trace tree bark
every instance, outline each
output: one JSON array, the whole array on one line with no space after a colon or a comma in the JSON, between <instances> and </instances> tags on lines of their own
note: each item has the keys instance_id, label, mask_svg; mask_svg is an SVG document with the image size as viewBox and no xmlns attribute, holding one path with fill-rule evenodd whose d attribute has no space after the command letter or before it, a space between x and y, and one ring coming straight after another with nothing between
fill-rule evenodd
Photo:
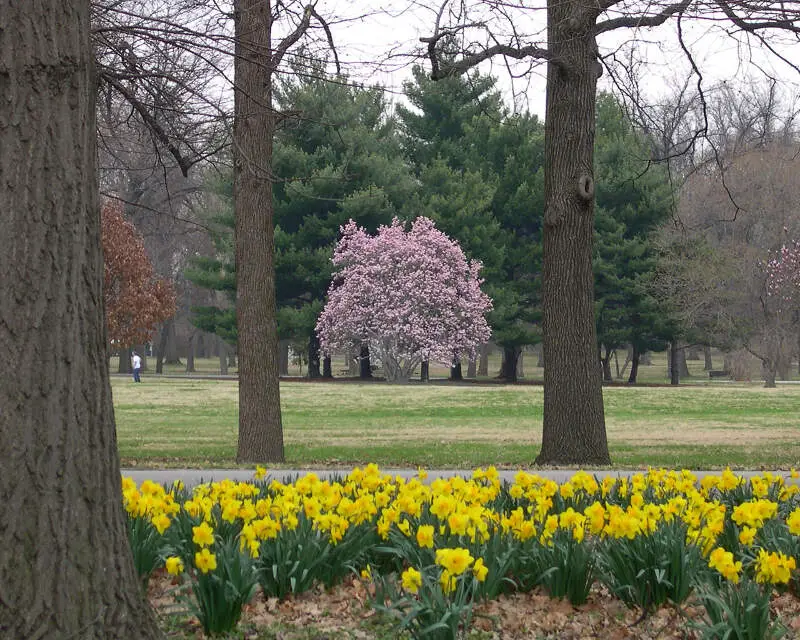
<instances>
[{"instance_id":1,"label":"tree bark","mask_svg":"<svg viewBox=\"0 0 800 640\"><path fill-rule=\"evenodd\" d=\"M669 358L668 361L670 381L670 385L679 385L680 381L680 368L677 363L679 351L677 340L673 340L670 344Z\"/></svg>"},{"instance_id":2,"label":"tree bark","mask_svg":"<svg viewBox=\"0 0 800 640\"><path fill-rule=\"evenodd\" d=\"M450 368L450 374L449 379L452 381L463 381L462 365L460 357L456 357L453 361Z\"/></svg>"},{"instance_id":3,"label":"tree bark","mask_svg":"<svg viewBox=\"0 0 800 640\"><path fill-rule=\"evenodd\" d=\"M94 59L90 39L90 4L88 0L41 0L37 2L4 2L0 3L3 26L0 53L0 348L14 369L0 381L0 538L0 638L160 639L161 634L134 571L123 510L103 307L103 264L97 196Z\"/></svg>"},{"instance_id":4,"label":"tree bark","mask_svg":"<svg viewBox=\"0 0 800 640\"><path fill-rule=\"evenodd\" d=\"M235 43L234 70L234 187L235 243L239 372L239 432L237 462L281 462L285 459L280 405L278 343L275 290L272 161L276 116L272 106L273 63L271 2L262 0L234 0Z\"/></svg>"},{"instance_id":5,"label":"tree bark","mask_svg":"<svg viewBox=\"0 0 800 640\"><path fill-rule=\"evenodd\" d=\"M713 364L711 351L711 347L708 345L704 345L703 349L704 355L704 370L708 371L713 369Z\"/></svg>"},{"instance_id":6,"label":"tree bark","mask_svg":"<svg viewBox=\"0 0 800 640\"><path fill-rule=\"evenodd\" d=\"M190 335L188 343L188 347L185 371L187 373L195 373L195 358L196 344L198 337L198 331L194 330Z\"/></svg>"},{"instance_id":7,"label":"tree bark","mask_svg":"<svg viewBox=\"0 0 800 640\"><path fill-rule=\"evenodd\" d=\"M326 379L333 379L332 368L332 362L330 356L326 356L323 358L322 377Z\"/></svg>"},{"instance_id":8,"label":"tree bark","mask_svg":"<svg viewBox=\"0 0 800 640\"><path fill-rule=\"evenodd\" d=\"M542 307L543 311L544 403L542 447L536 464L610 464L603 407L602 382L597 372L597 344L595 331L592 256L594 207L593 149L594 145L596 88L600 68L593 28L599 9L585 0L547 2L548 46L553 58L548 61L545 131L545 206L543 241Z\"/></svg>"},{"instance_id":9,"label":"tree bark","mask_svg":"<svg viewBox=\"0 0 800 640\"><path fill-rule=\"evenodd\" d=\"M290 344L288 340L282 340L279 344L280 353L279 358L279 376L289 376L289 352Z\"/></svg>"},{"instance_id":10,"label":"tree bark","mask_svg":"<svg viewBox=\"0 0 800 640\"><path fill-rule=\"evenodd\" d=\"M307 378L316 379L323 377L320 370L320 346L319 339L315 331L309 336L308 347L308 367Z\"/></svg>"},{"instance_id":11,"label":"tree bark","mask_svg":"<svg viewBox=\"0 0 800 640\"><path fill-rule=\"evenodd\" d=\"M503 347L503 356L501 366L500 378L509 383L513 383L517 382L517 360L521 352L520 347Z\"/></svg>"},{"instance_id":12,"label":"tree bark","mask_svg":"<svg viewBox=\"0 0 800 640\"><path fill-rule=\"evenodd\" d=\"M602 370L603 382L609 383L613 382L613 377L611 368L610 363L612 354L612 350L605 346L605 355L601 357Z\"/></svg>"},{"instance_id":13,"label":"tree bark","mask_svg":"<svg viewBox=\"0 0 800 640\"><path fill-rule=\"evenodd\" d=\"M163 324L159 333L159 340L156 353L156 374L163 374L163 366L165 357L165 353L169 335L169 325L174 324L174 319L170 318Z\"/></svg>"},{"instance_id":14,"label":"tree bark","mask_svg":"<svg viewBox=\"0 0 800 640\"><path fill-rule=\"evenodd\" d=\"M371 364L370 353L368 344L365 343L360 346L360 355L359 359L360 369L360 379L373 379Z\"/></svg>"},{"instance_id":15,"label":"tree bark","mask_svg":"<svg viewBox=\"0 0 800 640\"><path fill-rule=\"evenodd\" d=\"M636 384L637 380L639 364L640 360L640 353L637 347L634 345L632 349L631 360L631 369L630 374L628 380L628 384Z\"/></svg>"},{"instance_id":16,"label":"tree bark","mask_svg":"<svg viewBox=\"0 0 800 640\"><path fill-rule=\"evenodd\" d=\"M517 379L525 377L524 370L524 351L520 348L519 354L517 358L516 373Z\"/></svg>"},{"instance_id":17,"label":"tree bark","mask_svg":"<svg viewBox=\"0 0 800 640\"><path fill-rule=\"evenodd\" d=\"M469 357L468 362L467 378L475 378L477 373L477 353Z\"/></svg>"},{"instance_id":18,"label":"tree bark","mask_svg":"<svg viewBox=\"0 0 800 640\"><path fill-rule=\"evenodd\" d=\"M491 349L490 345L487 343L480 346L480 356L478 368L477 375L481 377L488 377L488 362Z\"/></svg>"},{"instance_id":19,"label":"tree bark","mask_svg":"<svg viewBox=\"0 0 800 640\"><path fill-rule=\"evenodd\" d=\"M420 380L423 382L429 382L429 360L425 360L421 362Z\"/></svg>"},{"instance_id":20,"label":"tree bark","mask_svg":"<svg viewBox=\"0 0 800 640\"><path fill-rule=\"evenodd\" d=\"M175 365L181 365L180 359L178 353L177 335L174 321L172 318L165 327L167 332L166 343L164 354L164 359L165 363Z\"/></svg>"},{"instance_id":21,"label":"tree bark","mask_svg":"<svg viewBox=\"0 0 800 640\"><path fill-rule=\"evenodd\" d=\"M132 369L131 358L132 358L133 348L128 348L126 349L121 349L119 352L118 373L131 373Z\"/></svg>"},{"instance_id":22,"label":"tree bark","mask_svg":"<svg viewBox=\"0 0 800 640\"><path fill-rule=\"evenodd\" d=\"M220 371L220 375L228 375L229 372L228 367L228 347L223 338L217 337L217 345L219 361Z\"/></svg>"}]
</instances>

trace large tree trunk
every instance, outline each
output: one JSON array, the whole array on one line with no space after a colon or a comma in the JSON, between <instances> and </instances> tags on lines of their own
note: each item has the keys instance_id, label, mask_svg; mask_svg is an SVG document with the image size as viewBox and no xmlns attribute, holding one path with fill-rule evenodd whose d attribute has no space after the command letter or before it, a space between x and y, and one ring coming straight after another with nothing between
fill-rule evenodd
<instances>
[{"instance_id":1,"label":"large tree trunk","mask_svg":"<svg viewBox=\"0 0 800 640\"><path fill-rule=\"evenodd\" d=\"M235 251L237 282L237 314L239 369L239 431L237 462L279 462L285 460L280 405L278 347L275 289L272 176L272 158L276 116L272 106L273 53L271 39L271 2L262 0L234 0L235 44L234 69L234 175Z\"/></svg>"},{"instance_id":2,"label":"large tree trunk","mask_svg":"<svg viewBox=\"0 0 800 640\"><path fill-rule=\"evenodd\" d=\"M360 379L373 379L371 364L370 353L368 344L365 343L361 345L359 361L360 367L360 373L359 375Z\"/></svg>"},{"instance_id":3,"label":"large tree trunk","mask_svg":"<svg viewBox=\"0 0 800 640\"><path fill-rule=\"evenodd\" d=\"M429 360L425 360L421 362L420 377L420 382L429 382Z\"/></svg>"},{"instance_id":4,"label":"large tree trunk","mask_svg":"<svg viewBox=\"0 0 800 640\"><path fill-rule=\"evenodd\" d=\"M668 368L671 385L679 385L680 381L680 368L677 363L680 350L677 341L673 340L670 344L670 349L668 359Z\"/></svg>"},{"instance_id":5,"label":"large tree trunk","mask_svg":"<svg viewBox=\"0 0 800 640\"><path fill-rule=\"evenodd\" d=\"M217 346L219 358L220 374L223 375L228 375L228 346L221 337L217 337Z\"/></svg>"},{"instance_id":6,"label":"large tree trunk","mask_svg":"<svg viewBox=\"0 0 800 640\"><path fill-rule=\"evenodd\" d=\"M713 364L711 351L711 347L708 345L704 345L703 349L704 355L704 370L708 371L713 369Z\"/></svg>"},{"instance_id":7,"label":"large tree trunk","mask_svg":"<svg viewBox=\"0 0 800 640\"><path fill-rule=\"evenodd\" d=\"M542 447L536 464L609 464L601 380L597 370L597 348L595 331L592 256L594 212L593 148L594 144L596 88L600 67L597 57L597 45L591 31L599 9L584 0L547 2L548 46L553 58L548 62L545 131L545 208L543 238L543 273L542 284L544 379L544 407Z\"/></svg>"},{"instance_id":8,"label":"large tree trunk","mask_svg":"<svg viewBox=\"0 0 800 640\"><path fill-rule=\"evenodd\" d=\"M504 346L501 367L500 378L509 383L513 383L517 382L517 361L522 350L518 347L508 347Z\"/></svg>"},{"instance_id":9,"label":"large tree trunk","mask_svg":"<svg viewBox=\"0 0 800 640\"><path fill-rule=\"evenodd\" d=\"M279 376L289 376L289 354L290 342L287 340L283 340L279 342L279 348L280 352L279 357Z\"/></svg>"},{"instance_id":10,"label":"large tree trunk","mask_svg":"<svg viewBox=\"0 0 800 640\"><path fill-rule=\"evenodd\" d=\"M187 373L193 373L196 371L195 364L195 356L199 334L197 330L193 330L189 337L185 371Z\"/></svg>"},{"instance_id":11,"label":"large tree trunk","mask_svg":"<svg viewBox=\"0 0 800 640\"><path fill-rule=\"evenodd\" d=\"M488 377L488 362L491 349L489 344L486 343L480 346L480 356L478 368L477 375L483 377Z\"/></svg>"},{"instance_id":12,"label":"large tree trunk","mask_svg":"<svg viewBox=\"0 0 800 640\"><path fill-rule=\"evenodd\" d=\"M462 365L460 357L455 357L453 361L450 368L450 374L449 379L452 381L463 381Z\"/></svg>"},{"instance_id":13,"label":"large tree trunk","mask_svg":"<svg viewBox=\"0 0 800 640\"><path fill-rule=\"evenodd\" d=\"M307 374L308 378L315 379L321 378L322 376L320 369L320 343L316 332L312 332L309 338L308 345L308 370Z\"/></svg>"},{"instance_id":14,"label":"large tree trunk","mask_svg":"<svg viewBox=\"0 0 800 640\"><path fill-rule=\"evenodd\" d=\"M159 333L159 339L156 354L156 374L163 374L163 367L165 356L165 352L169 336L169 326L173 324L175 319L171 318L164 322Z\"/></svg>"},{"instance_id":15,"label":"large tree trunk","mask_svg":"<svg viewBox=\"0 0 800 640\"><path fill-rule=\"evenodd\" d=\"M0 3L3 26L0 53L0 259L0 346L13 371L0 380L0 578L0 638L81 638L161 638L154 615L143 594L133 566L123 510L103 311L103 269L96 173L94 57L90 41L90 4L88 0L40 0L36 2L4 2Z\"/></svg>"},{"instance_id":16,"label":"large tree trunk","mask_svg":"<svg viewBox=\"0 0 800 640\"><path fill-rule=\"evenodd\" d=\"M133 348L128 348L119 350L118 373L132 373L132 368L131 360L132 358Z\"/></svg>"},{"instance_id":17,"label":"large tree trunk","mask_svg":"<svg viewBox=\"0 0 800 640\"><path fill-rule=\"evenodd\" d=\"M173 365L181 365L180 359L178 353L178 346L176 330L174 320L169 320L165 328L166 332L167 331L166 344L164 352L164 362Z\"/></svg>"},{"instance_id":18,"label":"large tree trunk","mask_svg":"<svg viewBox=\"0 0 800 640\"><path fill-rule=\"evenodd\" d=\"M322 373L322 377L326 379L333 379L332 370L332 362L330 356L325 356L323 359Z\"/></svg>"},{"instance_id":19,"label":"large tree trunk","mask_svg":"<svg viewBox=\"0 0 800 640\"><path fill-rule=\"evenodd\" d=\"M475 378L477 373L477 358L478 354L476 353L470 356L468 360L468 364L467 377L470 378Z\"/></svg>"},{"instance_id":20,"label":"large tree trunk","mask_svg":"<svg viewBox=\"0 0 800 640\"><path fill-rule=\"evenodd\" d=\"M613 383L613 377L611 367L611 358L613 351L609 348L605 346L605 355L600 358L602 366L602 372L603 382L609 383Z\"/></svg>"},{"instance_id":21,"label":"large tree trunk","mask_svg":"<svg viewBox=\"0 0 800 640\"><path fill-rule=\"evenodd\" d=\"M630 374L628 380L628 384L635 384L637 381L638 371L640 359L640 353L637 347L634 345L632 349L631 360L631 369Z\"/></svg>"}]
</instances>

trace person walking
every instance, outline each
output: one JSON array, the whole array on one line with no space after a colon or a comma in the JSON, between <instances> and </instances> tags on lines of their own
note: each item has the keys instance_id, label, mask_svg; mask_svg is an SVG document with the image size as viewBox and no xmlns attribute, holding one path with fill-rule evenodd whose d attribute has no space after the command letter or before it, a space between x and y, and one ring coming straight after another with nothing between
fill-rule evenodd
<instances>
[{"instance_id":1,"label":"person walking","mask_svg":"<svg viewBox=\"0 0 800 640\"><path fill-rule=\"evenodd\" d=\"M141 366L141 358L136 351L133 351L132 358L132 366L133 378L134 382L141 382L140 376Z\"/></svg>"}]
</instances>

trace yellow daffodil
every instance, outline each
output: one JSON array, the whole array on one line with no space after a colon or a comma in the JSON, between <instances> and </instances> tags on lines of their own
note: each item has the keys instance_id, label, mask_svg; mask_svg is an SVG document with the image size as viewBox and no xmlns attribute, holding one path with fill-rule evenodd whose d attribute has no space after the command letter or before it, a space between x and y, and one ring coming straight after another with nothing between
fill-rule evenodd
<instances>
[{"instance_id":1,"label":"yellow daffodil","mask_svg":"<svg viewBox=\"0 0 800 640\"><path fill-rule=\"evenodd\" d=\"M204 548L195 554L195 566L204 574L214 570L217 568L216 556L210 552L207 548Z\"/></svg>"},{"instance_id":2,"label":"yellow daffodil","mask_svg":"<svg viewBox=\"0 0 800 640\"><path fill-rule=\"evenodd\" d=\"M422 577L420 572L412 567L410 567L401 574L402 587L407 591L414 594L418 593L420 587L422 583Z\"/></svg>"},{"instance_id":3,"label":"yellow daffodil","mask_svg":"<svg viewBox=\"0 0 800 640\"><path fill-rule=\"evenodd\" d=\"M168 573L172 575L178 575L182 573L184 569L184 565L182 559L176 556L171 556L166 559L165 563L165 567Z\"/></svg>"},{"instance_id":4,"label":"yellow daffodil","mask_svg":"<svg viewBox=\"0 0 800 640\"><path fill-rule=\"evenodd\" d=\"M192 528L193 534L193 542L197 545L203 547L213 545L215 540L214 536L214 532L212 528L208 523L204 521L199 525Z\"/></svg>"}]
</instances>

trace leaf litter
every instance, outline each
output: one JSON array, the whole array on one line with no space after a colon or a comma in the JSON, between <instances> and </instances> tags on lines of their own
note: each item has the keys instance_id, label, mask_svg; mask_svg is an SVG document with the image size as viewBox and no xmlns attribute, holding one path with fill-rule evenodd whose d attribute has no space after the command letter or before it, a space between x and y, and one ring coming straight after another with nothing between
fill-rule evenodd
<instances>
[{"instance_id":1,"label":"leaf litter","mask_svg":"<svg viewBox=\"0 0 800 640\"><path fill-rule=\"evenodd\" d=\"M703 621L704 608L695 600L682 607L665 606L645 616L640 609L629 609L601 586L595 585L586 604L575 607L565 600L552 599L542 590L504 595L487 602L475 603L469 640L586 640L602 638L606 640L699 640L702 636L692 625ZM239 634L232 637L250 640L273 638L280 640L365 640L404 637L391 629L391 621L369 608L370 585L353 576L328 591L320 586L285 599L264 598L259 591L244 609ZM190 613L185 602L186 590L174 579L162 571L151 578L148 594L150 602L162 620L169 618L177 622L177 631L166 635L170 638L190 638L200 640L207 639L198 621ZM786 639L800 638L800 598L788 593L772 596L771 613L787 630Z\"/></svg>"}]
</instances>

